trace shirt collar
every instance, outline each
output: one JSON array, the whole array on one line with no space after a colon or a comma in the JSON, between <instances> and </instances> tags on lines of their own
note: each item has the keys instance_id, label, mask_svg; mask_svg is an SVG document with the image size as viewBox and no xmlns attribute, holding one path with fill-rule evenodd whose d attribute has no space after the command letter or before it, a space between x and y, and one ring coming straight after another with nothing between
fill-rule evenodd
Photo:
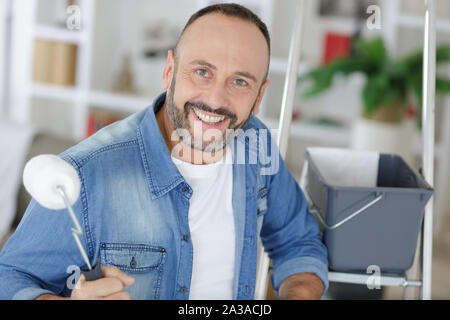
<instances>
[{"instance_id":1,"label":"shirt collar","mask_svg":"<svg viewBox=\"0 0 450 320\"><path fill-rule=\"evenodd\" d=\"M166 97L166 91L158 96L147 110L138 128L137 133L139 144L141 151L141 156L143 161L145 173L149 182L150 191L153 199L159 198L174 188L184 180L171 158L169 150L165 142L156 119L155 114L163 107Z\"/></svg>"}]
</instances>

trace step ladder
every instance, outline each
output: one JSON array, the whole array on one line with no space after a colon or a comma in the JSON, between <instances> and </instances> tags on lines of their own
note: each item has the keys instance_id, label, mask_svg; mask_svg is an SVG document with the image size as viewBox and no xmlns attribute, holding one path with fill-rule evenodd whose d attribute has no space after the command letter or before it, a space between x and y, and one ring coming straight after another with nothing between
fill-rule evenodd
<instances>
[{"instance_id":1,"label":"step ladder","mask_svg":"<svg viewBox=\"0 0 450 320\"><path fill-rule=\"evenodd\" d=\"M423 70L422 133L423 145L422 162L423 176L430 186L434 187L434 134L435 120L434 116L435 100L435 81L436 67L436 35L435 0L424 0L425 10ZM425 208L424 216L415 255L416 259L408 274L412 277L419 277L419 280L410 280L406 274L381 274L377 285L384 286L409 287L420 287L420 293L419 298L425 300L431 299L432 253L433 229L433 198L431 198ZM290 129L300 55L303 37L306 4L307 0L299 0L296 13L296 17L290 47L288 65L285 80L277 141L280 152L283 158L286 154ZM267 254L263 249L261 241L259 239L257 275L254 299L261 300L266 299L270 261ZM367 284L371 280L372 274L335 272L329 271L328 276L330 282L361 284Z\"/></svg>"}]
</instances>

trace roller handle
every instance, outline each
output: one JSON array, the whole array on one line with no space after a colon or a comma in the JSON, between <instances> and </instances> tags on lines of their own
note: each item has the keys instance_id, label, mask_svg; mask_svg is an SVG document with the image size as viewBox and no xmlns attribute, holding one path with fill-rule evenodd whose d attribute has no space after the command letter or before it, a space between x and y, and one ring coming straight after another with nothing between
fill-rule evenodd
<instances>
[{"instance_id":1,"label":"roller handle","mask_svg":"<svg viewBox=\"0 0 450 320\"><path fill-rule=\"evenodd\" d=\"M81 272L85 277L87 281L92 281L97 280L103 278L103 274L101 268L101 266L99 260L97 260L95 264L91 270L82 270Z\"/></svg>"}]
</instances>

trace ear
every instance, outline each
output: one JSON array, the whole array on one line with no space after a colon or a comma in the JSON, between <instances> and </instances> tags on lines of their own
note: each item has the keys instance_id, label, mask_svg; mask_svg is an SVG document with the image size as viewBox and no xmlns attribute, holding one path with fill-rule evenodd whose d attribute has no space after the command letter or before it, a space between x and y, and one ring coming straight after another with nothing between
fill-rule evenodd
<instances>
[{"instance_id":1,"label":"ear","mask_svg":"<svg viewBox=\"0 0 450 320\"><path fill-rule=\"evenodd\" d=\"M259 107L261 102L264 95L265 90L269 84L271 82L267 79L262 85L256 102L254 107L253 112L254 115L258 114L259 110Z\"/></svg>"},{"instance_id":2,"label":"ear","mask_svg":"<svg viewBox=\"0 0 450 320\"><path fill-rule=\"evenodd\" d=\"M175 64L174 54L173 50L169 50L167 58L166 65L163 72L163 89L166 90L169 88L172 80L174 69L174 62Z\"/></svg>"}]
</instances>

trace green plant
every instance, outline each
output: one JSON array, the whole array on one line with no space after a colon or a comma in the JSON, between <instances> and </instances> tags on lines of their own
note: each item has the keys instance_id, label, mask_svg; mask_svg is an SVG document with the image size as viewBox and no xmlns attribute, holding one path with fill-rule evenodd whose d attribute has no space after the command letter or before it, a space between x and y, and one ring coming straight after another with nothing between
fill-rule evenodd
<instances>
[{"instance_id":1,"label":"green plant","mask_svg":"<svg viewBox=\"0 0 450 320\"><path fill-rule=\"evenodd\" d=\"M327 65L318 67L299 77L299 84L310 81L313 85L301 95L306 99L322 93L331 87L334 76L338 74L348 75L356 72L360 72L366 75L366 81L362 89L363 115L370 116L380 105L392 105L399 102L403 108L407 105L409 93L413 92L417 100L417 104L420 109L422 98L422 65L423 54L420 50L400 59L393 59L389 57L382 38L378 37L368 40L357 40L353 41L351 53L347 57L338 59ZM450 45L436 47L436 63L450 61ZM436 92L445 93L450 93L450 81L441 77L436 77Z\"/></svg>"}]
</instances>

